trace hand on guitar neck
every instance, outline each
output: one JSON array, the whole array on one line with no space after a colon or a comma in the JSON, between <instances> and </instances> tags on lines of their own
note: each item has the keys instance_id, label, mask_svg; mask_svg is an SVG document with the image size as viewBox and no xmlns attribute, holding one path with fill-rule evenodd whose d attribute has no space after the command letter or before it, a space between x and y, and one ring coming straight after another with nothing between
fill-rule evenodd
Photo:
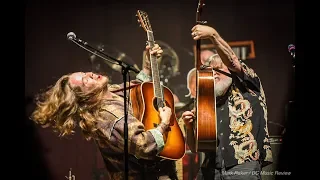
<instances>
[{"instance_id":1,"label":"hand on guitar neck","mask_svg":"<svg viewBox=\"0 0 320 180\"><path fill-rule=\"evenodd\" d=\"M239 77L243 77L243 74L240 62L238 58L230 46L219 34L214 28L206 25L196 25L191 29L192 33L191 34L193 39L197 41L201 39L210 39L213 44L214 44L215 48L223 63L231 70L236 73ZM230 73L226 72L227 76L230 76ZM224 73L223 71L220 73ZM214 70L218 71L217 69Z\"/></svg>"},{"instance_id":2,"label":"hand on guitar neck","mask_svg":"<svg viewBox=\"0 0 320 180\"><path fill-rule=\"evenodd\" d=\"M181 116L181 117L183 120L187 130L187 137L195 137L194 128L193 130L194 125L194 121L196 117L195 116L195 109L194 109L190 111L185 111ZM187 138L187 143L189 146L190 150L194 153L196 153L197 152L195 144L196 144L195 139L193 138Z\"/></svg>"},{"instance_id":3,"label":"hand on guitar neck","mask_svg":"<svg viewBox=\"0 0 320 180\"><path fill-rule=\"evenodd\" d=\"M146 55L143 69L144 73L151 76L152 75L151 71L151 67L150 56L158 57L162 57L161 56L163 52L163 51L159 45L158 44L154 44L152 47L149 45L146 46L146 53L147 51Z\"/></svg>"},{"instance_id":4,"label":"hand on guitar neck","mask_svg":"<svg viewBox=\"0 0 320 180\"><path fill-rule=\"evenodd\" d=\"M185 124L187 129L191 130L193 127L193 121L195 118L195 114L194 116L195 112L195 109L194 109L190 111L186 111L181 115L183 116L181 116L184 121Z\"/></svg>"}]
</instances>

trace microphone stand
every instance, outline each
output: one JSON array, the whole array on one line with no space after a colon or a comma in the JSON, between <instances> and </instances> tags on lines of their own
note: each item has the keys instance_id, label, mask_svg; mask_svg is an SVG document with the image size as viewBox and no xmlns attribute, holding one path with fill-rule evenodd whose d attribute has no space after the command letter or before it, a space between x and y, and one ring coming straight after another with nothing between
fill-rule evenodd
<instances>
[{"instance_id":1,"label":"microphone stand","mask_svg":"<svg viewBox=\"0 0 320 180\"><path fill-rule=\"evenodd\" d=\"M127 101L127 93L126 82L127 74L129 70L127 67L123 66L122 67L122 71L124 86L124 114L125 119L124 124L124 143L125 161L125 180L128 180L128 170L129 172L128 164L128 160L129 156L128 151L128 120Z\"/></svg>"},{"instance_id":2,"label":"microphone stand","mask_svg":"<svg viewBox=\"0 0 320 180\"><path fill-rule=\"evenodd\" d=\"M294 74L295 74L295 53L291 53L292 59L292 66Z\"/></svg>"},{"instance_id":3,"label":"microphone stand","mask_svg":"<svg viewBox=\"0 0 320 180\"><path fill-rule=\"evenodd\" d=\"M292 75L293 79L294 82L296 77L295 76L295 52L292 52L291 54L292 58L292 62L293 76ZM295 90L293 93L293 98L290 102L289 100L289 104L292 103L296 102L295 101ZM294 90L295 88L295 82L294 84Z\"/></svg>"},{"instance_id":4,"label":"microphone stand","mask_svg":"<svg viewBox=\"0 0 320 180\"><path fill-rule=\"evenodd\" d=\"M129 175L128 160L129 156L128 149L128 119L127 102L126 87L127 75L130 70L136 72L134 73L139 73L139 70L138 70L132 65L123 61L121 61L104 53L100 50L98 50L91 46L86 42L82 40L75 37L70 37L69 35L68 39L84 49L96 55L105 60L109 61L110 59L117 63L122 67L122 72L124 87L124 149L125 157L124 155L125 167L125 180L128 180ZM104 56L99 55L98 52L103 55Z\"/></svg>"},{"instance_id":5,"label":"microphone stand","mask_svg":"<svg viewBox=\"0 0 320 180\"><path fill-rule=\"evenodd\" d=\"M287 125L292 117L293 116L289 114L295 111L295 82L295 52L291 52L289 51L290 54L292 59L291 60L292 71L293 75L292 74L293 85L294 87L291 89L294 89L292 93L294 94L290 94L289 100L287 105L285 107L285 122ZM281 134L283 136L286 132L286 128L285 126Z\"/></svg>"}]
</instances>

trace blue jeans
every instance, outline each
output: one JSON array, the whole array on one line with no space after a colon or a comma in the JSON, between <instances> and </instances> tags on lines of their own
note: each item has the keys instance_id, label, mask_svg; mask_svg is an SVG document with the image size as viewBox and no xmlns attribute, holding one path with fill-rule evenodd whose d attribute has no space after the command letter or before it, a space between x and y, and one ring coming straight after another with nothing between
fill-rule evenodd
<instances>
[{"instance_id":1,"label":"blue jeans","mask_svg":"<svg viewBox=\"0 0 320 180\"><path fill-rule=\"evenodd\" d=\"M231 167L226 169L225 167L217 169L201 168L201 169L198 174L196 179L199 180L261 180L261 165L259 161L252 161L250 162L246 162L242 164Z\"/></svg>"}]
</instances>

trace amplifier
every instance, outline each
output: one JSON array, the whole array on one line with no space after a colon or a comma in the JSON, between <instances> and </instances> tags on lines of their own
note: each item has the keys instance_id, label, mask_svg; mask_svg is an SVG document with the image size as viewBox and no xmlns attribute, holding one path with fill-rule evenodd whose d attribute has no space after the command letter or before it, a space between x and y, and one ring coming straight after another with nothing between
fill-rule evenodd
<instances>
[{"instance_id":1,"label":"amplifier","mask_svg":"<svg viewBox=\"0 0 320 180\"><path fill-rule=\"evenodd\" d=\"M273 159L273 163L269 165L262 168L261 176L262 180L274 180L276 179L276 175L274 175L274 174L277 169L279 153L281 148L283 138L281 137L283 136L270 136L269 139L271 146L272 153Z\"/></svg>"}]
</instances>

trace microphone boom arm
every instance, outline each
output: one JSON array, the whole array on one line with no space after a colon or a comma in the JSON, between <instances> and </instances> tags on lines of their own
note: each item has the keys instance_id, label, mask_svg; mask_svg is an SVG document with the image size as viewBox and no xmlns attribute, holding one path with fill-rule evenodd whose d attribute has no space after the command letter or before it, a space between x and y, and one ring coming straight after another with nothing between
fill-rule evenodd
<instances>
[{"instance_id":1,"label":"microphone boom arm","mask_svg":"<svg viewBox=\"0 0 320 180\"><path fill-rule=\"evenodd\" d=\"M136 73L139 73L139 70L137 69L132 65L126 62L122 61L119 60L106 54L95 48L90 45L86 42L80 39L76 38L75 34L71 32L67 34L68 41L69 40L73 42L82 48L99 57L105 60L110 62L110 58L113 61L115 61L110 63L112 63L117 64L124 68L132 71ZM101 54L98 54L99 53Z\"/></svg>"}]
</instances>

